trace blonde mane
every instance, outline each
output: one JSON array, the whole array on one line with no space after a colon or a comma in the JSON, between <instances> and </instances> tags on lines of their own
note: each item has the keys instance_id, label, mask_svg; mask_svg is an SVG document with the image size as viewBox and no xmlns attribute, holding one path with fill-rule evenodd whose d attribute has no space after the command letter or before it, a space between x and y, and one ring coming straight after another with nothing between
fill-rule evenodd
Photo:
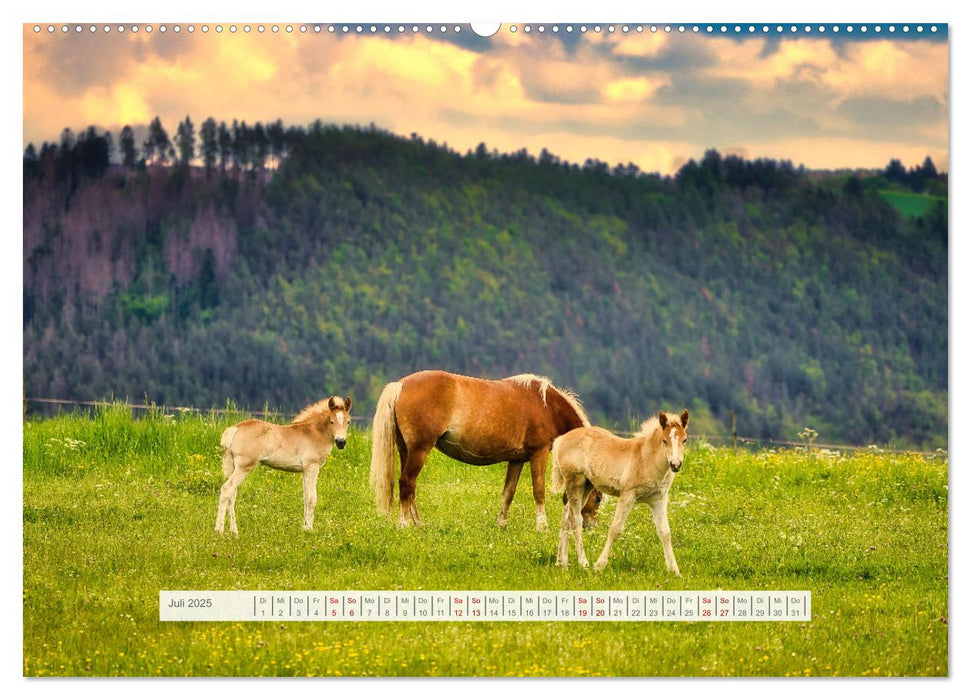
<instances>
[{"instance_id":1,"label":"blonde mane","mask_svg":"<svg viewBox=\"0 0 971 700\"><path fill-rule=\"evenodd\" d=\"M634 437L651 437L659 427L659 418L655 415L643 422Z\"/></svg>"},{"instance_id":2,"label":"blonde mane","mask_svg":"<svg viewBox=\"0 0 971 700\"><path fill-rule=\"evenodd\" d=\"M292 420L292 424L309 421L319 416L325 416L330 414L329 402L331 398L336 398L339 403L339 407L343 407L343 400L338 397L328 397L307 406L298 413Z\"/></svg>"},{"instance_id":3,"label":"blonde mane","mask_svg":"<svg viewBox=\"0 0 971 700\"><path fill-rule=\"evenodd\" d=\"M561 396L576 413L585 427L590 427L590 422L577 395L573 391L556 387L548 378L533 374L527 373L506 377L506 381L511 381L528 389L534 381L539 383L538 390L545 406L547 403L547 391L551 388Z\"/></svg>"},{"instance_id":4,"label":"blonde mane","mask_svg":"<svg viewBox=\"0 0 971 700\"><path fill-rule=\"evenodd\" d=\"M652 437L655 432L660 426L657 414L643 422L634 437ZM665 412L668 420L669 426L672 422L681 426L681 419L679 415Z\"/></svg>"},{"instance_id":5,"label":"blonde mane","mask_svg":"<svg viewBox=\"0 0 971 700\"><path fill-rule=\"evenodd\" d=\"M546 396L547 390L552 384L548 378L528 373L506 377L506 381L510 381L520 385L527 389L534 381L539 383L539 392L545 405L547 401Z\"/></svg>"}]
</instances>

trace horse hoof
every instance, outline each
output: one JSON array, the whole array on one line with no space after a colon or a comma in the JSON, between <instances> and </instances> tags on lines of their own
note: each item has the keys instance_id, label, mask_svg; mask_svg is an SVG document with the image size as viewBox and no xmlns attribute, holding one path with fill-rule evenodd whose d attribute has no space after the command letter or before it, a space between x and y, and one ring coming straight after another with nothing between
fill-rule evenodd
<instances>
[{"instance_id":1,"label":"horse hoof","mask_svg":"<svg viewBox=\"0 0 971 700\"><path fill-rule=\"evenodd\" d=\"M606 565L607 562L605 562L597 561L594 566L594 570L596 571L600 571L604 569Z\"/></svg>"},{"instance_id":2,"label":"horse hoof","mask_svg":"<svg viewBox=\"0 0 971 700\"><path fill-rule=\"evenodd\" d=\"M497 526L501 528L505 527L507 523L507 519L501 516L497 519Z\"/></svg>"},{"instance_id":3,"label":"horse hoof","mask_svg":"<svg viewBox=\"0 0 971 700\"><path fill-rule=\"evenodd\" d=\"M548 530L548 524L545 522L537 522L536 527L536 531L539 532L547 532Z\"/></svg>"}]
</instances>

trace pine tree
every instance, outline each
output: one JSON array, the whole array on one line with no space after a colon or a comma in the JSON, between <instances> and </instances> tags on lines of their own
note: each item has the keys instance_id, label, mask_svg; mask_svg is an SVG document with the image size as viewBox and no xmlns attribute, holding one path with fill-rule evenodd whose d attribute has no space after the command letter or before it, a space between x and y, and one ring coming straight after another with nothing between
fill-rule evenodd
<instances>
[{"instance_id":1,"label":"pine tree","mask_svg":"<svg viewBox=\"0 0 971 700\"><path fill-rule=\"evenodd\" d=\"M218 128L214 119L210 116L202 125L200 129L200 152L205 168L207 178L209 178L217 160L219 150L218 135Z\"/></svg>"},{"instance_id":2,"label":"pine tree","mask_svg":"<svg viewBox=\"0 0 971 700\"><path fill-rule=\"evenodd\" d=\"M225 121L221 121L219 125L217 139L219 154L219 160L221 172L225 173L228 164L232 154L232 137Z\"/></svg>"},{"instance_id":3,"label":"pine tree","mask_svg":"<svg viewBox=\"0 0 971 700\"><path fill-rule=\"evenodd\" d=\"M175 140L175 144L178 154L178 163L186 168L195 156L195 145L196 139L194 130L194 126L188 114L184 121L179 124L177 130Z\"/></svg>"},{"instance_id":4,"label":"pine tree","mask_svg":"<svg viewBox=\"0 0 971 700\"><path fill-rule=\"evenodd\" d=\"M246 168L249 163L250 143L250 130L245 121L239 122L233 119L232 132L232 152L234 164L237 169L242 170Z\"/></svg>"},{"instance_id":5,"label":"pine tree","mask_svg":"<svg viewBox=\"0 0 971 700\"><path fill-rule=\"evenodd\" d=\"M906 183L907 179L907 171L899 159L892 159L888 164L884 172L885 177L892 182Z\"/></svg>"},{"instance_id":6,"label":"pine tree","mask_svg":"<svg viewBox=\"0 0 971 700\"><path fill-rule=\"evenodd\" d=\"M95 178L99 176L109 167L111 147L110 134L99 136L94 126L89 126L78 139L74 147L76 162L82 172L86 177Z\"/></svg>"},{"instance_id":7,"label":"pine tree","mask_svg":"<svg viewBox=\"0 0 971 700\"><path fill-rule=\"evenodd\" d=\"M138 155L133 132L129 125L125 125L120 132L119 145L123 165L127 167L132 167L136 164Z\"/></svg>"},{"instance_id":8,"label":"pine tree","mask_svg":"<svg viewBox=\"0 0 971 700\"><path fill-rule=\"evenodd\" d=\"M266 130L269 146L269 151L270 155L273 160L273 167L278 167L284 157L286 144L285 128L281 119L279 119L268 125Z\"/></svg>"},{"instance_id":9,"label":"pine tree","mask_svg":"<svg viewBox=\"0 0 971 700\"><path fill-rule=\"evenodd\" d=\"M257 122L251 132L251 139L252 147L251 159L255 170L260 171L264 169L269 149L268 140L264 129L261 123Z\"/></svg>"},{"instance_id":10,"label":"pine tree","mask_svg":"<svg viewBox=\"0 0 971 700\"><path fill-rule=\"evenodd\" d=\"M161 123L160 118L156 116L150 124L147 138L143 145L143 149L147 161L153 162L164 165L168 160L175 153L168 135Z\"/></svg>"}]
</instances>

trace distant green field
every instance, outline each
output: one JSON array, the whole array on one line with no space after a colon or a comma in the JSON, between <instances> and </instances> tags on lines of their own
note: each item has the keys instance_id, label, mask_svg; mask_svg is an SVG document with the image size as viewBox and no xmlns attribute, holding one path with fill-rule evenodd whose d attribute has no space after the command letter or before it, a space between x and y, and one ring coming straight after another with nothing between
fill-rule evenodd
<instances>
[{"instance_id":1,"label":"distant green field","mask_svg":"<svg viewBox=\"0 0 971 700\"><path fill-rule=\"evenodd\" d=\"M885 190L881 190L878 194L899 211L906 216L916 217L921 216L930 210L936 202L946 202L946 198L908 192Z\"/></svg>"},{"instance_id":2,"label":"distant green field","mask_svg":"<svg viewBox=\"0 0 971 700\"><path fill-rule=\"evenodd\" d=\"M418 481L418 504L427 526L403 531L375 513L368 485L369 435L352 431L347 450L335 453L320 474L316 531L302 533L300 477L260 468L241 487L238 499L239 539L212 532L221 477L216 445L225 418L153 416L132 421L126 407L113 407L91 417L75 415L24 423L23 673L28 676L438 676L442 675L503 676L942 676L948 674L948 459L868 453L845 456L827 453L730 451L693 443L672 491L670 521L682 578L668 576L648 508L636 507L605 571L558 569L555 563L556 531L535 533L526 475L503 531L495 526L503 467L468 467L434 452ZM392 623L160 623L158 605L159 589L387 590L394 589L811 590L812 622ZM584 535L592 559L603 544L615 501L607 500L598 526ZM562 506L551 496L547 505L551 524L558 524Z\"/></svg>"}]
</instances>

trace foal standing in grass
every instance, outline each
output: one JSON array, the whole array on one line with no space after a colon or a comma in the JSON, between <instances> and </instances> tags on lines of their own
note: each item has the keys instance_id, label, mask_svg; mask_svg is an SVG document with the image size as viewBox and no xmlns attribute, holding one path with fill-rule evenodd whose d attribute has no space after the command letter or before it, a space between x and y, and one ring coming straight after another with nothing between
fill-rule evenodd
<instances>
[{"instance_id":1,"label":"foal standing in grass","mask_svg":"<svg viewBox=\"0 0 971 700\"><path fill-rule=\"evenodd\" d=\"M610 550L615 540L622 534L626 520L635 502L647 502L651 507L655 526L663 547L667 569L676 575L680 574L673 552L667 515L668 493L676 473L681 469L689 415L686 408L679 416L662 411L642 424L640 431L631 439L623 439L601 428L593 427L578 428L557 438L552 445L553 467L551 488L554 493L564 492L566 499L560 533L557 562L561 566L568 566L569 535L572 529L579 563L586 568L588 563L583 547L580 506L593 488L619 498L603 551L595 564L595 570L601 570L606 566Z\"/></svg>"},{"instance_id":2,"label":"foal standing in grass","mask_svg":"<svg viewBox=\"0 0 971 700\"><path fill-rule=\"evenodd\" d=\"M224 531L225 517L228 509L230 532L238 535L235 511L235 503L238 486L259 463L275 469L303 474L304 510L303 530L312 530L317 499L316 483L319 470L334 446L343 449L346 443L352 401L350 397L333 396L307 407L296 416L290 425L279 425L255 419L245 420L224 430L220 443L223 451L222 471L227 479L221 489L215 529L219 534Z\"/></svg>"}]
</instances>

